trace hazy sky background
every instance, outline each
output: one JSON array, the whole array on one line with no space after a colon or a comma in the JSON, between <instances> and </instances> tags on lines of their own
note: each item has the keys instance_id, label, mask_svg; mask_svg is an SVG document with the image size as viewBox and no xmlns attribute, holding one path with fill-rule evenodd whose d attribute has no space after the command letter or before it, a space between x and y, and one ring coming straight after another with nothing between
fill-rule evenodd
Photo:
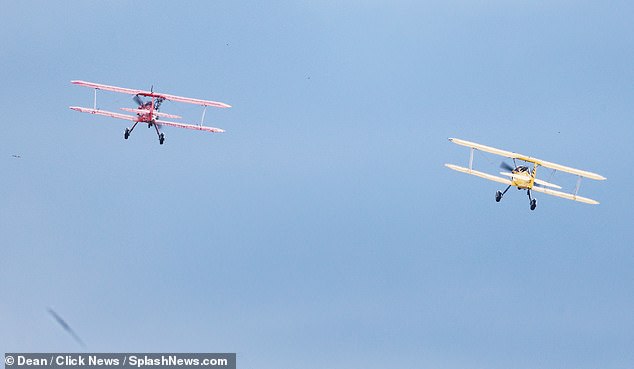
<instances>
[{"instance_id":1,"label":"hazy sky background","mask_svg":"<svg viewBox=\"0 0 634 369\"><path fill-rule=\"evenodd\" d=\"M89 352L237 352L238 368L631 368L634 362L634 299L633 159L634 3L629 1L455 1L165 2L4 1L0 15L0 109L2 116L0 207L0 352L76 352L82 349L45 310L51 306L83 339ZM511 191L499 205L493 200L498 184L448 170L443 163L467 164L468 149L448 143L447 137L457 137L600 173L608 181L583 181L580 194L601 201L597 207L539 194L537 210L531 213L525 192ZM69 84L72 78L227 102L233 109L208 109L205 123L228 130L224 135L165 128L166 144L160 147L154 131L139 126L127 141L122 138L127 122L70 111L68 105L92 106L93 90ZM108 110L135 106L129 95L99 92L97 105ZM198 123L203 108L165 101L161 109ZM493 173L499 171L500 157L476 154L476 168ZM544 178L573 191L576 177L543 171Z\"/></svg>"}]
</instances>

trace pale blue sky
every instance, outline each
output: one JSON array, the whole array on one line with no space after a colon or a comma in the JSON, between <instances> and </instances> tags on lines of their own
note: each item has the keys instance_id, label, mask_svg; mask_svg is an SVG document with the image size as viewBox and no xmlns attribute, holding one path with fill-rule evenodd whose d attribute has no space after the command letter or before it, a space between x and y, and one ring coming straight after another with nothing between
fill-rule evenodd
<instances>
[{"instance_id":1,"label":"pale blue sky","mask_svg":"<svg viewBox=\"0 0 634 369\"><path fill-rule=\"evenodd\" d=\"M82 348L46 313L51 306L73 327L92 352L237 352L238 368L631 368L634 362L634 232L632 222L633 157L634 4L627 1L516 1L110 2L3 2L0 18L0 96L3 126L0 228L0 351L78 351ZM450 171L443 163L466 164L469 150L449 143L446 137L458 137L600 173L609 179L604 182L583 181L581 193L602 202L594 207L541 194L536 212L530 212L525 194L513 191L499 204L493 200L497 184ZM68 105L92 105L92 90L70 85L73 78L226 102L234 108L207 110L206 123L228 130L220 135L166 128L166 145L159 146L154 132L140 126L128 141L122 140L126 122L70 111ZM129 96L100 92L98 105L111 110L135 105ZM162 109L197 122L202 109L166 101ZM494 174L500 159L479 153L476 165ZM576 180L557 173L552 180L572 189Z\"/></svg>"}]
</instances>

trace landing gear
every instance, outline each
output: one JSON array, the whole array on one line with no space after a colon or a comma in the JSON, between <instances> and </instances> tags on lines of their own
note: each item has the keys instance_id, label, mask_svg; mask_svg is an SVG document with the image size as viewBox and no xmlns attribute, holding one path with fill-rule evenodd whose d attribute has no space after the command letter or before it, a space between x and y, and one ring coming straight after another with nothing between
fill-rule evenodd
<instances>
[{"instance_id":1,"label":"landing gear","mask_svg":"<svg viewBox=\"0 0 634 369\"><path fill-rule=\"evenodd\" d=\"M154 127L158 136L160 145L163 145L165 138L164 133L160 133L158 125L153 121L148 122L149 125L154 126Z\"/></svg>"},{"instance_id":2,"label":"landing gear","mask_svg":"<svg viewBox=\"0 0 634 369\"><path fill-rule=\"evenodd\" d=\"M508 190L511 186L509 185L503 192L499 191L500 190L496 191L496 193L495 198L496 202L500 202L503 196Z\"/></svg>"},{"instance_id":3,"label":"landing gear","mask_svg":"<svg viewBox=\"0 0 634 369\"><path fill-rule=\"evenodd\" d=\"M132 126L131 128L126 128L124 134L124 139L128 139L131 133L134 129L138 123L139 122L135 122Z\"/></svg>"},{"instance_id":4,"label":"landing gear","mask_svg":"<svg viewBox=\"0 0 634 369\"><path fill-rule=\"evenodd\" d=\"M537 200L532 198L531 199L530 189L528 189L527 192L528 198L529 196L530 208L531 210L535 210L537 204Z\"/></svg>"},{"instance_id":5,"label":"landing gear","mask_svg":"<svg viewBox=\"0 0 634 369\"><path fill-rule=\"evenodd\" d=\"M529 198L530 204L530 209L534 211L537 205L537 200L532 198L531 196L530 189L527 189L527 194ZM504 195L509 189L511 187L510 185L503 191L496 191L495 198L496 202L500 202ZM518 190L523 189L518 187Z\"/></svg>"},{"instance_id":6,"label":"landing gear","mask_svg":"<svg viewBox=\"0 0 634 369\"><path fill-rule=\"evenodd\" d=\"M147 123L149 128L153 126L156 130L157 136L158 136L160 145L163 145L165 140L165 134L159 131L159 127L157 125L154 121L149 121L151 122L140 122L143 123ZM135 122L133 126L130 128L126 128L124 134L124 139L126 139L127 140L134 129L139 122Z\"/></svg>"}]
</instances>

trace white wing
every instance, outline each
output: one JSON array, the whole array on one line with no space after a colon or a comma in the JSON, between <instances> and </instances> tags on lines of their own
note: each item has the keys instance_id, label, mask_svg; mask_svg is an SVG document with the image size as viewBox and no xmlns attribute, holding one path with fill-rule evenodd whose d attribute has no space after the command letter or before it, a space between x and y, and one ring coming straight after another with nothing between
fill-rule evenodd
<instances>
[{"instance_id":1,"label":"white wing","mask_svg":"<svg viewBox=\"0 0 634 369\"><path fill-rule=\"evenodd\" d=\"M588 178L596 180L606 180L606 177L600 175L592 172L581 170L554 163L541 160L536 163L545 167L569 173Z\"/></svg>"},{"instance_id":2,"label":"white wing","mask_svg":"<svg viewBox=\"0 0 634 369\"><path fill-rule=\"evenodd\" d=\"M512 185L512 182L510 180L474 170L462 167L452 164L445 164L445 166L453 170L472 175L476 176L493 181L508 185Z\"/></svg>"},{"instance_id":3,"label":"white wing","mask_svg":"<svg viewBox=\"0 0 634 369\"><path fill-rule=\"evenodd\" d=\"M513 152L499 149L484 145L468 141L455 138L449 138L450 141L456 144L477 149L481 151L487 152L505 157L518 159L531 162L534 162L535 159L528 156ZM526 160L530 158L532 160Z\"/></svg>"},{"instance_id":4,"label":"white wing","mask_svg":"<svg viewBox=\"0 0 634 369\"><path fill-rule=\"evenodd\" d=\"M599 202L595 200L576 195L562 192L541 187L534 187L530 190L537 192L543 193L549 195L560 197L562 198L580 202L590 204L599 204Z\"/></svg>"}]
</instances>

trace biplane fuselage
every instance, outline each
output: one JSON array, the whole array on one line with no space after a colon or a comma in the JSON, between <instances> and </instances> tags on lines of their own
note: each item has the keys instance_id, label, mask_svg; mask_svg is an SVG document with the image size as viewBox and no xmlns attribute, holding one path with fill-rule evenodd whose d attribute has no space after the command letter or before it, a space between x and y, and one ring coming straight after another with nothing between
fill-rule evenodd
<instances>
[{"instance_id":1,"label":"biplane fuselage","mask_svg":"<svg viewBox=\"0 0 634 369\"><path fill-rule=\"evenodd\" d=\"M524 177L530 174L528 170L528 167L524 166L519 166L511 172L512 176L511 175L511 180L512 186L518 187L518 189L528 189L532 187L531 181L532 177L526 178Z\"/></svg>"},{"instance_id":2,"label":"biplane fuselage","mask_svg":"<svg viewBox=\"0 0 634 369\"><path fill-rule=\"evenodd\" d=\"M138 110L137 115L139 123L140 122L153 123L157 118L158 120L158 114L155 114L153 107L153 103L152 102L148 102L137 109Z\"/></svg>"}]
</instances>

